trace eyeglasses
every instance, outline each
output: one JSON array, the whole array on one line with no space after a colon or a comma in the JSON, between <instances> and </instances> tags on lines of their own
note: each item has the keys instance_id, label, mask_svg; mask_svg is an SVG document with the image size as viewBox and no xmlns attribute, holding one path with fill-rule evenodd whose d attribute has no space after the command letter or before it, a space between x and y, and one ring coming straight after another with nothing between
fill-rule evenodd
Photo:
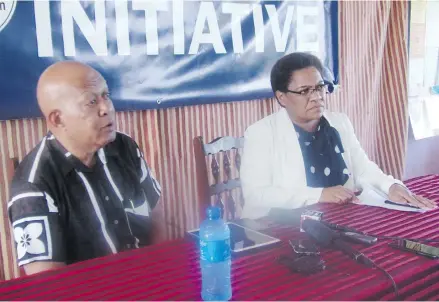
<instances>
[{"instance_id":1,"label":"eyeglasses","mask_svg":"<svg viewBox=\"0 0 439 302\"><path fill-rule=\"evenodd\" d=\"M285 93L286 92L288 92L299 95L309 98L315 92L319 93L320 94L325 93L327 92L328 84L326 83L322 84L320 84L314 87L315 88L308 87L310 88L306 88L300 91L294 91L286 89Z\"/></svg>"}]
</instances>

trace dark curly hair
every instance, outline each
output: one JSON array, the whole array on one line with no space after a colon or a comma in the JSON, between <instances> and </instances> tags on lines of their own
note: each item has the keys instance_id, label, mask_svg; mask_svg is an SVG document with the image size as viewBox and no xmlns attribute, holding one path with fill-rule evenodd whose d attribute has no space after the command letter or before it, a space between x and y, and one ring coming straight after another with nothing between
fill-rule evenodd
<instances>
[{"instance_id":1,"label":"dark curly hair","mask_svg":"<svg viewBox=\"0 0 439 302\"><path fill-rule=\"evenodd\" d=\"M287 88L291 78L292 73L299 70L309 67L315 67L320 73L323 77L324 68L322 63L318 57L309 53L301 52L294 52L283 57L278 60L275 64L272 69L270 78L271 82L271 86L274 94L278 91L284 92L289 88Z\"/></svg>"}]
</instances>

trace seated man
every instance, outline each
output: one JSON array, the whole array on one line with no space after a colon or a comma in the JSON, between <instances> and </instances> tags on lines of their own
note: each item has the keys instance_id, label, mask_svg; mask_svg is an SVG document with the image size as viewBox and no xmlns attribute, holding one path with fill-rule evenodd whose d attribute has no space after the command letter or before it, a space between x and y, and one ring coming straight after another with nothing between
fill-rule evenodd
<instances>
[{"instance_id":1,"label":"seated man","mask_svg":"<svg viewBox=\"0 0 439 302\"><path fill-rule=\"evenodd\" d=\"M136 143L128 136L115 131L115 112L105 80L97 71L88 66L75 62L60 62L51 66L41 75L37 88L38 103L46 121L49 132L35 148L23 160L17 169L11 185L11 199L7 206L17 248L18 264L24 267L27 274L31 274L92 258L116 253L150 243L151 231L151 224L150 216L160 197L161 188L152 175Z\"/></svg>"},{"instance_id":2,"label":"seated man","mask_svg":"<svg viewBox=\"0 0 439 302\"><path fill-rule=\"evenodd\" d=\"M345 114L324 111L327 91L327 84L322 77L323 67L319 59L311 54L303 53L292 53L278 60L271 72L271 85L276 98L283 109L251 125L245 132L245 140L240 174L245 202L242 217L257 218L267 215L272 208L292 209L320 202L345 203L357 200L354 193L367 186L389 195L389 199L397 202L408 203L430 209L436 205L427 199L414 195L397 180L383 173L376 164L369 160L356 137L351 123Z\"/></svg>"}]
</instances>

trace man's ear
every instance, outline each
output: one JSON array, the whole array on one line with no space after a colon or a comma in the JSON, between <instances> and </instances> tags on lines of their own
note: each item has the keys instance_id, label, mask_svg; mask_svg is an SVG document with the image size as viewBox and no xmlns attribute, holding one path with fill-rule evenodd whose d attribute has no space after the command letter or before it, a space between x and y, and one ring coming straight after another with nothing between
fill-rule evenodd
<instances>
[{"instance_id":1,"label":"man's ear","mask_svg":"<svg viewBox=\"0 0 439 302\"><path fill-rule=\"evenodd\" d=\"M59 110L55 110L51 112L50 113L47 118L47 123L53 128L60 128L64 126L63 121L62 123L61 113Z\"/></svg>"},{"instance_id":2,"label":"man's ear","mask_svg":"<svg viewBox=\"0 0 439 302\"><path fill-rule=\"evenodd\" d=\"M285 93L278 90L278 91L275 92L275 96L278 102L281 107L285 107L286 99L286 95Z\"/></svg>"}]
</instances>

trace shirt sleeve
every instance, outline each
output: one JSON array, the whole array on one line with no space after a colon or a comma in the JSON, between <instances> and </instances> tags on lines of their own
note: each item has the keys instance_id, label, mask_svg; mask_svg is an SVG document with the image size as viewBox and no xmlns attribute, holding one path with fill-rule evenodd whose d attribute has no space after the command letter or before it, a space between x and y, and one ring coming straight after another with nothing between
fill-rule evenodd
<instances>
[{"instance_id":1,"label":"shirt sleeve","mask_svg":"<svg viewBox=\"0 0 439 302\"><path fill-rule=\"evenodd\" d=\"M18 265L20 266L37 261L66 262L63 230L58 209L55 202L49 193L43 190L36 185L25 181L18 180L14 180L11 185L11 199L8 203L8 212L13 230L13 238L17 253L17 257Z\"/></svg>"}]
</instances>

